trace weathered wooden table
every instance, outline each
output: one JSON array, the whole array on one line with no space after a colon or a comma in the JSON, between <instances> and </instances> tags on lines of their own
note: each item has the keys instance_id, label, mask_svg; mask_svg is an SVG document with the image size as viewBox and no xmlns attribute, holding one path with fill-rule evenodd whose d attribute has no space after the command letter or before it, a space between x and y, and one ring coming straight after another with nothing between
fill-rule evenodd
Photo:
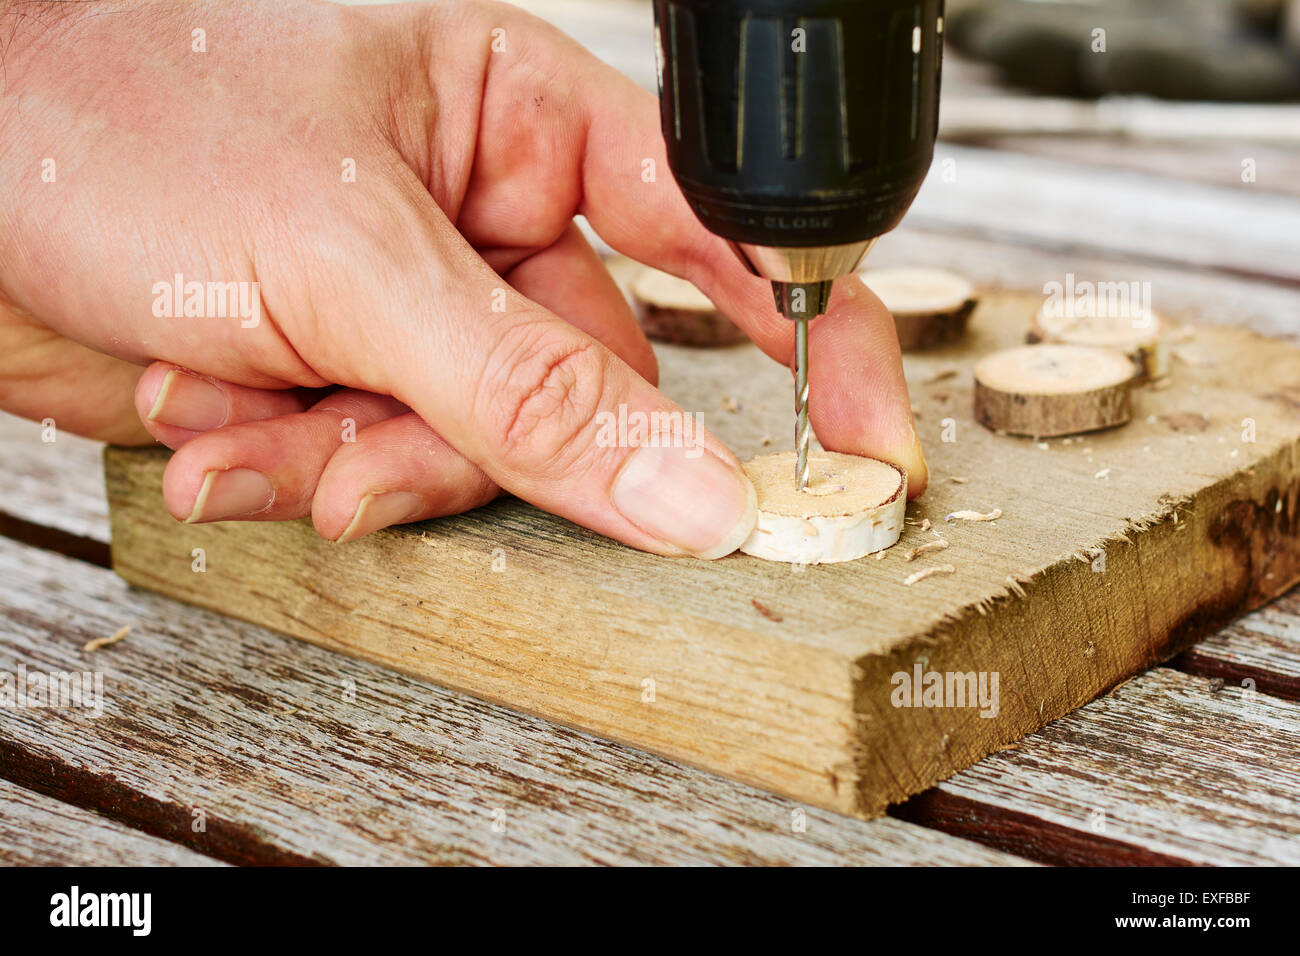
<instances>
[{"instance_id":1,"label":"weathered wooden table","mask_svg":"<svg viewBox=\"0 0 1300 956\"><path fill-rule=\"evenodd\" d=\"M47 443L38 424L0 417L0 673L89 672L102 676L103 713L82 708L0 707L0 863L785 863L968 864L1101 863L1300 864L1300 590L1242 619L1186 652L870 823L844 818L128 587L111 572L99 446L64 434ZM1063 278L1150 281L1155 307L1179 316L1250 325L1269 334L1294 336L1300 326L1300 167L1271 145L1078 142L1079 162L1068 138L1006 142L988 137L978 145L943 144L937 169L904 227L881 242L873 262L947 265L986 286L1034 289ZM647 80L641 4L557 2L537 4L639 79ZM979 73L956 65L948 93L980 93ZM83 647L126 627L126 638L95 651ZM1242 163L1258 157L1254 180L1242 181Z\"/></svg>"}]
</instances>

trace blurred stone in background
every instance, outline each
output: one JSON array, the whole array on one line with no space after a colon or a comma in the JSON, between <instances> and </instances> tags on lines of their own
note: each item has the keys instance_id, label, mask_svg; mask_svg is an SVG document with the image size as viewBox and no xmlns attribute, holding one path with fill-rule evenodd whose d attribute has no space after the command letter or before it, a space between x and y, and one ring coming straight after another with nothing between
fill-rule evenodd
<instances>
[{"instance_id":1,"label":"blurred stone in background","mask_svg":"<svg viewBox=\"0 0 1300 956\"><path fill-rule=\"evenodd\" d=\"M1076 97L1097 97L1109 94L1141 94L1169 99L1225 101L1280 101L1300 98L1300 0L978 0L949 0L945 32L953 47L971 58L995 65L1006 82L1039 92Z\"/></svg>"}]
</instances>

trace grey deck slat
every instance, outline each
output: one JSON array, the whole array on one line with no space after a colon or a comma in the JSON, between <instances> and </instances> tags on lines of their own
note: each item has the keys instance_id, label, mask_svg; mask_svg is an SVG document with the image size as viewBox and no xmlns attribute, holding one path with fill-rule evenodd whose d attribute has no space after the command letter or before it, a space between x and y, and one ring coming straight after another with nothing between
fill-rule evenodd
<instances>
[{"instance_id":1,"label":"grey deck slat","mask_svg":"<svg viewBox=\"0 0 1300 956\"><path fill-rule=\"evenodd\" d=\"M1093 833L1191 863L1225 865L1300 865L1300 705L1227 686L1215 691L1208 680L1159 667L940 784L941 793L977 801L983 806L1022 812L1029 808L1038 819L1081 834Z\"/></svg>"},{"instance_id":2,"label":"grey deck slat","mask_svg":"<svg viewBox=\"0 0 1300 956\"><path fill-rule=\"evenodd\" d=\"M71 535L105 543L110 539L102 463L102 443L57 430L53 443L42 441L42 424L0 412L0 516L7 515L35 525L56 529Z\"/></svg>"},{"instance_id":3,"label":"grey deck slat","mask_svg":"<svg viewBox=\"0 0 1300 956\"><path fill-rule=\"evenodd\" d=\"M0 671L94 668L103 672L107 707L98 719L75 710L0 710L0 775L94 806L112 805L132 823L223 858L253 862L422 863L909 863L958 864L1023 862L984 847L897 820L854 821L447 691L244 624L128 588L109 571L0 539ZM129 624L134 629L123 642L87 655L81 645ZM206 832L190 831L195 808L205 813ZM791 827L798 812L806 818L806 833Z\"/></svg>"},{"instance_id":4,"label":"grey deck slat","mask_svg":"<svg viewBox=\"0 0 1300 956\"><path fill-rule=\"evenodd\" d=\"M1300 197L1186 182L1169 176L1113 169L987 149L942 144L936 149L935 163L907 218L911 225L1062 248L1109 252L1132 257L1138 262L1157 260L1191 268L1205 267L1300 282L1300 262L1294 254L1294 237L1300 229ZM943 178L947 169L953 170L950 181Z\"/></svg>"},{"instance_id":5,"label":"grey deck slat","mask_svg":"<svg viewBox=\"0 0 1300 956\"><path fill-rule=\"evenodd\" d=\"M1295 589L1269 605L1235 622L1186 651L1176 661L1178 667L1205 676L1216 677L1249 691L1264 693L1300 702L1300 589Z\"/></svg>"},{"instance_id":6,"label":"grey deck slat","mask_svg":"<svg viewBox=\"0 0 1300 956\"><path fill-rule=\"evenodd\" d=\"M173 843L144 834L88 811L25 789L0 778L0 865L69 866L219 866L220 862Z\"/></svg>"}]
</instances>

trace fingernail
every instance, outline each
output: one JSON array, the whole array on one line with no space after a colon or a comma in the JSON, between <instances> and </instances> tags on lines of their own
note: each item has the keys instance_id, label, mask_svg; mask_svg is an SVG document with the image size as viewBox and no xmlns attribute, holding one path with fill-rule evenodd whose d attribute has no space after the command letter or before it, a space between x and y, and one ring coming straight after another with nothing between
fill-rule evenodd
<instances>
[{"instance_id":1,"label":"fingernail","mask_svg":"<svg viewBox=\"0 0 1300 956\"><path fill-rule=\"evenodd\" d=\"M192 523L222 520L254 515L270 508L275 498L274 487L268 477L252 469L237 468L224 471L210 471L206 474L191 513L185 522Z\"/></svg>"},{"instance_id":2,"label":"fingernail","mask_svg":"<svg viewBox=\"0 0 1300 956\"><path fill-rule=\"evenodd\" d=\"M370 493L363 498L349 526L336 540L337 543L346 543L382 528L414 519L427 510L427 502L420 495L403 491L381 493Z\"/></svg>"},{"instance_id":3,"label":"fingernail","mask_svg":"<svg viewBox=\"0 0 1300 956\"><path fill-rule=\"evenodd\" d=\"M228 420L230 412L229 402L224 392L212 383L177 370L171 370L165 376L154 403L148 415L149 420L176 427L197 431L205 431L221 427Z\"/></svg>"},{"instance_id":4,"label":"fingernail","mask_svg":"<svg viewBox=\"0 0 1300 956\"><path fill-rule=\"evenodd\" d=\"M709 561L735 551L750 536L757 519L756 491L741 470L700 449L642 446L630 456L613 484L612 502L622 516L646 533L676 548Z\"/></svg>"}]
</instances>

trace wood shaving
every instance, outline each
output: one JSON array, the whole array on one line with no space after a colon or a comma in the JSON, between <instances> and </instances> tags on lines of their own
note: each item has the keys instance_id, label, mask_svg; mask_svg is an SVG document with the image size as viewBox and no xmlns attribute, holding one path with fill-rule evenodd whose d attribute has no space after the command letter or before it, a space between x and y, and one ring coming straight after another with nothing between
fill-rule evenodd
<instances>
[{"instance_id":1,"label":"wood shaving","mask_svg":"<svg viewBox=\"0 0 1300 956\"><path fill-rule=\"evenodd\" d=\"M982 513L971 510L961 510L953 512L945 516L945 521L961 520L968 521L992 521L1001 517L1003 513L1001 509L996 508L988 513Z\"/></svg>"},{"instance_id":2,"label":"wood shaving","mask_svg":"<svg viewBox=\"0 0 1300 956\"><path fill-rule=\"evenodd\" d=\"M928 552L947 549L950 543L945 539L940 538L916 547L906 552L904 556L906 561L910 562L920 555Z\"/></svg>"},{"instance_id":3,"label":"wood shaving","mask_svg":"<svg viewBox=\"0 0 1300 956\"><path fill-rule=\"evenodd\" d=\"M847 489L845 485L831 485L815 486L809 485L802 489L803 493L815 496L824 496L841 493Z\"/></svg>"},{"instance_id":4,"label":"wood shaving","mask_svg":"<svg viewBox=\"0 0 1300 956\"><path fill-rule=\"evenodd\" d=\"M956 484L964 484L968 483L970 479L968 477L958 476L949 476L949 481Z\"/></svg>"},{"instance_id":5,"label":"wood shaving","mask_svg":"<svg viewBox=\"0 0 1300 956\"><path fill-rule=\"evenodd\" d=\"M1094 479L1108 479L1112 469L1110 467L1101 469L1094 474Z\"/></svg>"},{"instance_id":6,"label":"wood shaving","mask_svg":"<svg viewBox=\"0 0 1300 956\"><path fill-rule=\"evenodd\" d=\"M131 626L124 626L110 636L90 640L84 645L83 650L88 652L92 652L104 647L112 645L124 639L128 635L131 630Z\"/></svg>"},{"instance_id":7,"label":"wood shaving","mask_svg":"<svg viewBox=\"0 0 1300 956\"><path fill-rule=\"evenodd\" d=\"M783 616L777 613L761 602L756 599L751 599L751 603L755 610L764 617L774 622L781 622L784 620Z\"/></svg>"},{"instance_id":8,"label":"wood shaving","mask_svg":"<svg viewBox=\"0 0 1300 956\"><path fill-rule=\"evenodd\" d=\"M936 565L914 573L906 577L903 581L904 586L911 586L920 581L932 576L939 575L946 575L955 573L956 568L950 564Z\"/></svg>"},{"instance_id":9,"label":"wood shaving","mask_svg":"<svg viewBox=\"0 0 1300 956\"><path fill-rule=\"evenodd\" d=\"M931 522L929 518L924 518L919 528L919 531L924 532L929 531L931 527Z\"/></svg>"}]
</instances>

